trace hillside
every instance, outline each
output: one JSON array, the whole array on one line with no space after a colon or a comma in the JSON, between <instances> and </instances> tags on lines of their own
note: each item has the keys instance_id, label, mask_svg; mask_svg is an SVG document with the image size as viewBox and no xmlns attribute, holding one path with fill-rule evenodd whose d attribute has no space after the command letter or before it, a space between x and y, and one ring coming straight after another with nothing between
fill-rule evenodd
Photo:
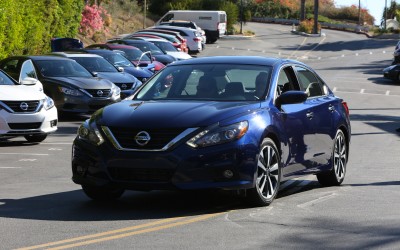
<instances>
[{"instance_id":1,"label":"hillside","mask_svg":"<svg viewBox=\"0 0 400 250\"><path fill-rule=\"evenodd\" d=\"M131 33L135 31L143 28L143 15L138 11L138 7L134 5L135 9L133 11L131 6L123 6L126 8L120 8L120 6L112 6L115 4L111 3L108 5L104 5L103 7L111 17L111 24L104 30L100 32L96 32L92 37L86 37L80 34L77 35L76 38L81 40L84 44L85 47L94 43L104 43L109 39L124 34ZM151 19L146 17L145 27L151 27L155 22Z\"/></svg>"}]
</instances>

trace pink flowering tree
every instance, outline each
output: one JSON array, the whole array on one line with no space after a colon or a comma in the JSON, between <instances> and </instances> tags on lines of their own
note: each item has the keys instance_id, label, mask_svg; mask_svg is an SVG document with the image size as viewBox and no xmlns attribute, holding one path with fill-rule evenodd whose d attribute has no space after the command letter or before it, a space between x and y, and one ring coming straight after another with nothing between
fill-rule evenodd
<instances>
[{"instance_id":1,"label":"pink flowering tree","mask_svg":"<svg viewBox=\"0 0 400 250\"><path fill-rule=\"evenodd\" d=\"M104 8L100 7L97 5L91 5L93 6L86 5L82 13L82 18L79 31L84 35L89 36L93 35L94 33L98 31L102 31L104 29L104 25L105 23L103 18L105 17L109 17L109 15Z\"/></svg>"}]
</instances>

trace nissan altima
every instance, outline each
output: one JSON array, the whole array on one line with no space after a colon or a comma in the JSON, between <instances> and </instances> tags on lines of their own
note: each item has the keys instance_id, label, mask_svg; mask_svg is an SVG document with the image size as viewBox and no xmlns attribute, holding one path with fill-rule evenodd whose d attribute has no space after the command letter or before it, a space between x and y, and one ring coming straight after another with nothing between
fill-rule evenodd
<instances>
[{"instance_id":1,"label":"nissan altima","mask_svg":"<svg viewBox=\"0 0 400 250\"><path fill-rule=\"evenodd\" d=\"M80 185L87 196L93 199L104 200L119 198L125 190L155 190L174 189L178 190L211 189L236 190L249 204L261 206L269 205L277 195L281 182L302 175L314 174L322 186L340 185L345 177L350 145L351 128L347 103L335 95L315 71L301 62L274 58L235 56L197 58L176 62L169 65L143 85L136 93L123 101L100 109L81 125L73 144L72 163L72 180Z\"/></svg>"},{"instance_id":2,"label":"nissan altima","mask_svg":"<svg viewBox=\"0 0 400 250\"><path fill-rule=\"evenodd\" d=\"M90 113L109 104L120 101L120 88L108 80L93 76L92 74L74 60L70 59L53 56L12 56L0 61L0 68L4 70L8 74L15 79L21 79L21 75L28 75L33 78L40 80L43 85L43 89L45 94L53 99L59 113Z\"/></svg>"}]
</instances>

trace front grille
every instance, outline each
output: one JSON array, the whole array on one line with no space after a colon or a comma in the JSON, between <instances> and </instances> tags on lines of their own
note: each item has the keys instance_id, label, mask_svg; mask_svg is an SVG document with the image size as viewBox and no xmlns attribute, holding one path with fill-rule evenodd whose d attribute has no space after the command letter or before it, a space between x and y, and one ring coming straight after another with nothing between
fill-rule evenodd
<instances>
[{"instance_id":1,"label":"front grille","mask_svg":"<svg viewBox=\"0 0 400 250\"><path fill-rule=\"evenodd\" d=\"M134 83L115 83L115 85L116 85L122 90L127 90L132 88L133 84Z\"/></svg>"},{"instance_id":2,"label":"front grille","mask_svg":"<svg viewBox=\"0 0 400 250\"><path fill-rule=\"evenodd\" d=\"M87 92L94 97L108 97L110 94L111 90L109 89L85 89L86 93Z\"/></svg>"},{"instance_id":3,"label":"front grille","mask_svg":"<svg viewBox=\"0 0 400 250\"><path fill-rule=\"evenodd\" d=\"M144 150L161 149L165 146L172 140L185 130L181 128L175 129L177 128L167 129L139 129L135 128L113 127L109 127L110 131L111 131L115 138L121 146L121 147L129 149L142 149ZM135 140L136 135L142 131L146 131L150 135L150 139L148 143L143 146L139 145Z\"/></svg>"},{"instance_id":4,"label":"front grille","mask_svg":"<svg viewBox=\"0 0 400 250\"><path fill-rule=\"evenodd\" d=\"M41 122L38 122L34 123L8 123L9 127L12 129L36 129L40 128L42 123Z\"/></svg>"},{"instance_id":5,"label":"front grille","mask_svg":"<svg viewBox=\"0 0 400 250\"><path fill-rule=\"evenodd\" d=\"M92 110L97 110L102 108L106 106L104 105L89 105L89 108Z\"/></svg>"},{"instance_id":6,"label":"front grille","mask_svg":"<svg viewBox=\"0 0 400 250\"><path fill-rule=\"evenodd\" d=\"M21 113L24 112L34 112L37 110L40 103L40 101L2 101L2 103L9 107L13 112Z\"/></svg>"},{"instance_id":7,"label":"front grille","mask_svg":"<svg viewBox=\"0 0 400 250\"><path fill-rule=\"evenodd\" d=\"M132 181L155 182L169 182L173 175L173 170L167 169L160 169L138 168L128 168L114 167L112 168L108 168L110 174L113 179L121 181Z\"/></svg>"}]
</instances>

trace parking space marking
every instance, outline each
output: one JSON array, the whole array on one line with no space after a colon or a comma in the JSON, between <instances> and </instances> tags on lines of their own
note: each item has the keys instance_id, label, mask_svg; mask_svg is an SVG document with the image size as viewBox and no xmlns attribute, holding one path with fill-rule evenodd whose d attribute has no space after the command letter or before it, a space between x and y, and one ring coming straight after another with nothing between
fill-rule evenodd
<instances>
[{"instance_id":1,"label":"parking space marking","mask_svg":"<svg viewBox=\"0 0 400 250\"><path fill-rule=\"evenodd\" d=\"M27 153L0 153L0 155L23 155L38 156L49 156L49 154L43 154Z\"/></svg>"},{"instance_id":2,"label":"parking space marking","mask_svg":"<svg viewBox=\"0 0 400 250\"><path fill-rule=\"evenodd\" d=\"M0 169L20 169L23 167L0 167Z\"/></svg>"},{"instance_id":3,"label":"parking space marking","mask_svg":"<svg viewBox=\"0 0 400 250\"><path fill-rule=\"evenodd\" d=\"M337 193L332 193L327 195L326 195L315 199L301 204L297 205L297 207L303 208L303 209L308 207L313 206L324 201L334 198L336 195L337 197Z\"/></svg>"},{"instance_id":4,"label":"parking space marking","mask_svg":"<svg viewBox=\"0 0 400 250\"><path fill-rule=\"evenodd\" d=\"M71 142L65 143L60 143L62 142L58 143L60 142L48 143L41 143L41 145L71 145L72 144L72 140Z\"/></svg>"},{"instance_id":5,"label":"parking space marking","mask_svg":"<svg viewBox=\"0 0 400 250\"><path fill-rule=\"evenodd\" d=\"M29 162L27 161L32 162L38 160L36 159L21 159L18 161Z\"/></svg>"}]
</instances>

